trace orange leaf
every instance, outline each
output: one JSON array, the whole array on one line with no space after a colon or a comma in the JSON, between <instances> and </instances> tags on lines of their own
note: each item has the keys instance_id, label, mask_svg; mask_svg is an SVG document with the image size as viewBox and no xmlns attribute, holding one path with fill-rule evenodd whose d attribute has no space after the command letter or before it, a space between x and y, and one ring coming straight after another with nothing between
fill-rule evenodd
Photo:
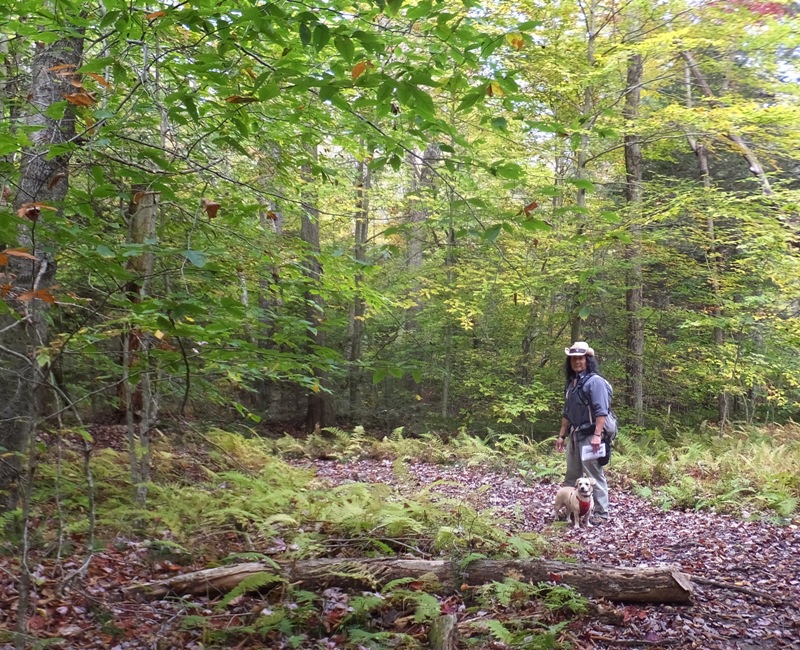
<instances>
[{"instance_id":1,"label":"orange leaf","mask_svg":"<svg viewBox=\"0 0 800 650\"><path fill-rule=\"evenodd\" d=\"M351 75L353 80L357 79L359 77L367 71L365 70L374 68L374 65L371 61L367 60L357 63L352 69Z\"/></svg>"},{"instance_id":2,"label":"orange leaf","mask_svg":"<svg viewBox=\"0 0 800 650\"><path fill-rule=\"evenodd\" d=\"M259 99L255 97L251 97L234 95L227 98L224 100L228 103L235 104L247 104L259 101Z\"/></svg>"},{"instance_id":3,"label":"orange leaf","mask_svg":"<svg viewBox=\"0 0 800 650\"><path fill-rule=\"evenodd\" d=\"M28 300L38 299L49 304L55 304L56 300L47 289L37 289L39 290L25 292L17 297L19 301L30 301Z\"/></svg>"},{"instance_id":4,"label":"orange leaf","mask_svg":"<svg viewBox=\"0 0 800 650\"><path fill-rule=\"evenodd\" d=\"M530 203L523 208L523 211L526 216L529 216L532 211L538 207L538 205L535 201Z\"/></svg>"},{"instance_id":5,"label":"orange leaf","mask_svg":"<svg viewBox=\"0 0 800 650\"><path fill-rule=\"evenodd\" d=\"M25 259L36 260L37 258L33 255L24 251L16 249L6 249L3 253L7 256L19 257Z\"/></svg>"},{"instance_id":6,"label":"orange leaf","mask_svg":"<svg viewBox=\"0 0 800 650\"><path fill-rule=\"evenodd\" d=\"M76 64L62 64L50 67L49 70L55 72L67 70L74 70L76 68Z\"/></svg>"},{"instance_id":7,"label":"orange leaf","mask_svg":"<svg viewBox=\"0 0 800 650\"><path fill-rule=\"evenodd\" d=\"M91 94L84 91L64 94L63 96L68 102L78 106L92 106L96 100Z\"/></svg>"},{"instance_id":8,"label":"orange leaf","mask_svg":"<svg viewBox=\"0 0 800 650\"><path fill-rule=\"evenodd\" d=\"M166 11L160 10L162 11L157 11L146 15L146 20L151 21L164 16L165 14L166 16Z\"/></svg>"},{"instance_id":9,"label":"orange leaf","mask_svg":"<svg viewBox=\"0 0 800 650\"><path fill-rule=\"evenodd\" d=\"M110 87L109 82L103 77L96 73L90 72L86 74L103 86L107 88Z\"/></svg>"},{"instance_id":10,"label":"orange leaf","mask_svg":"<svg viewBox=\"0 0 800 650\"><path fill-rule=\"evenodd\" d=\"M12 285L9 283L5 283L7 284L0 285L0 296L4 297L8 295L12 289Z\"/></svg>"},{"instance_id":11,"label":"orange leaf","mask_svg":"<svg viewBox=\"0 0 800 650\"><path fill-rule=\"evenodd\" d=\"M277 221L278 219L278 215L274 212L269 210L266 214L266 218L270 220Z\"/></svg>"},{"instance_id":12,"label":"orange leaf","mask_svg":"<svg viewBox=\"0 0 800 650\"><path fill-rule=\"evenodd\" d=\"M524 37L521 33L517 32L518 33L506 34L505 38L509 45L518 51L524 47L525 43Z\"/></svg>"},{"instance_id":13,"label":"orange leaf","mask_svg":"<svg viewBox=\"0 0 800 650\"><path fill-rule=\"evenodd\" d=\"M0 253L0 267L5 267L8 263L8 256L4 253Z\"/></svg>"},{"instance_id":14,"label":"orange leaf","mask_svg":"<svg viewBox=\"0 0 800 650\"><path fill-rule=\"evenodd\" d=\"M208 215L210 219L216 218L218 210L221 206L221 204L217 202L210 201L204 198L202 201L202 205L204 209Z\"/></svg>"},{"instance_id":15,"label":"orange leaf","mask_svg":"<svg viewBox=\"0 0 800 650\"><path fill-rule=\"evenodd\" d=\"M67 175L63 172L59 172L53 176L48 184L48 189L52 189L60 180L65 179Z\"/></svg>"},{"instance_id":16,"label":"orange leaf","mask_svg":"<svg viewBox=\"0 0 800 650\"><path fill-rule=\"evenodd\" d=\"M53 211L57 209L44 203L25 203L17 211L18 216L30 219L32 221L37 221L41 213L41 209L45 209Z\"/></svg>"},{"instance_id":17,"label":"orange leaf","mask_svg":"<svg viewBox=\"0 0 800 650\"><path fill-rule=\"evenodd\" d=\"M134 194L132 198L132 202L136 205L138 205L141 201L144 196L145 196L146 192L142 191L139 191Z\"/></svg>"}]
</instances>

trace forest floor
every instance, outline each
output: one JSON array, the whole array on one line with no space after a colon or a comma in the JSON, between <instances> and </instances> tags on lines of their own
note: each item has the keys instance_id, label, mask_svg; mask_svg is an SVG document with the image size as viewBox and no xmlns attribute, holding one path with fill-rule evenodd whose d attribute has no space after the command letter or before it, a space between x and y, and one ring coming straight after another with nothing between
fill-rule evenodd
<instances>
[{"instance_id":1,"label":"forest floor","mask_svg":"<svg viewBox=\"0 0 800 650\"><path fill-rule=\"evenodd\" d=\"M610 625L588 618L580 619L580 629L572 628L576 640L583 642L582 648L701 648L705 650L740 650L800 648L800 521L782 527L761 521L742 521L729 516L706 512L664 511L614 485L613 468L609 470L612 519L606 524L591 528L558 528L556 532L569 540L577 561L610 566L639 566L676 565L695 581L696 601L692 606L650 605L619 605L624 625ZM507 522L510 532L544 532L553 529L552 505L558 486L553 483L526 484L521 477L487 472L478 467L450 467L426 464L409 464L410 480L399 486L390 462L362 460L344 464L320 461L303 463L333 485L349 481L392 484L412 492L439 480L436 490L451 498L462 499L477 510L490 509Z\"/></svg>"},{"instance_id":2,"label":"forest floor","mask_svg":"<svg viewBox=\"0 0 800 650\"><path fill-rule=\"evenodd\" d=\"M519 475L499 473L476 467L408 462L401 473L389 460L326 461L294 460L293 465L315 471L318 481L331 486L352 482L388 484L401 495L413 495L429 485L445 498L459 500L477 510L491 512L495 521L513 533L536 532L554 541L552 554L563 560L565 547L580 562L611 566L676 565L696 582L696 602L692 606L612 604L620 623L614 625L589 615L573 620L559 638L574 648L695 648L707 650L740 650L800 648L800 521L780 526L763 521L747 521L709 512L661 511L617 484L610 468L612 520L603 526L576 530L553 524L552 505L557 486L554 482L530 482ZM268 648L289 647L252 635L231 634L224 643L210 641L203 630L185 623L191 614L219 620L233 628L267 611L271 604L257 595L238 598L222 612L213 598L147 600L131 596L126 587L203 568L229 553L244 549L235 535L219 542L218 554L195 555L182 562L155 556L147 542L121 536L91 556L86 572L79 572L86 556L56 560L34 553L30 561L35 583L35 613L28 626L37 639L49 639L52 645L31 643L28 647L129 650L138 649ZM0 633L13 627L18 569L14 557L0 556ZM456 595L447 600L447 612L456 613L460 622L474 617ZM342 648L333 632L322 640L301 642L300 648ZM0 650L12 649L8 633L0 639ZM479 647L500 649L508 646L493 642ZM424 645L424 631L415 630Z\"/></svg>"}]
</instances>

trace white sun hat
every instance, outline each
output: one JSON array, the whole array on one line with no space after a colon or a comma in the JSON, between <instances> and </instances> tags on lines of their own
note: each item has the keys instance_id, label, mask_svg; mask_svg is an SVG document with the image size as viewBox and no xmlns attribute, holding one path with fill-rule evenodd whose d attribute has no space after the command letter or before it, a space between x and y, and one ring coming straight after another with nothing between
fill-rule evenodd
<instances>
[{"instance_id":1,"label":"white sun hat","mask_svg":"<svg viewBox=\"0 0 800 650\"><path fill-rule=\"evenodd\" d=\"M594 350L585 342L583 341L573 342L572 346L565 348L565 354L568 356L594 356Z\"/></svg>"}]
</instances>

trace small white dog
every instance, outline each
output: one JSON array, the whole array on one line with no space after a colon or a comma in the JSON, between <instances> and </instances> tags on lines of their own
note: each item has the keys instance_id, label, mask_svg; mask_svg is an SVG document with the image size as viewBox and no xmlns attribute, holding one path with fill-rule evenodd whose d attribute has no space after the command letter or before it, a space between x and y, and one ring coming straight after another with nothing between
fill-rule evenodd
<instances>
[{"instance_id":1,"label":"small white dog","mask_svg":"<svg viewBox=\"0 0 800 650\"><path fill-rule=\"evenodd\" d=\"M586 477L578 478L574 487L563 487L558 490L555 501L554 510L556 520L561 519L564 514L568 522L572 517L573 527L577 528L581 525L591 528L590 518L594 509L593 489L596 484L595 479Z\"/></svg>"}]
</instances>

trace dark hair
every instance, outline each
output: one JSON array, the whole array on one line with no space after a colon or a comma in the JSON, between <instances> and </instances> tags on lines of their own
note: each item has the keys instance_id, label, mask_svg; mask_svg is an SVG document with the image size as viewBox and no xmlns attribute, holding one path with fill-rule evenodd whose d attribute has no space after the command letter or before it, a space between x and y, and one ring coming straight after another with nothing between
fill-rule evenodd
<instances>
[{"instance_id":1,"label":"dark hair","mask_svg":"<svg viewBox=\"0 0 800 650\"><path fill-rule=\"evenodd\" d=\"M599 373L599 365L595 356L585 355L586 363L586 369L588 373ZM565 375L568 382L572 380L576 375L572 369L570 361L571 357L567 356L565 362Z\"/></svg>"}]
</instances>

